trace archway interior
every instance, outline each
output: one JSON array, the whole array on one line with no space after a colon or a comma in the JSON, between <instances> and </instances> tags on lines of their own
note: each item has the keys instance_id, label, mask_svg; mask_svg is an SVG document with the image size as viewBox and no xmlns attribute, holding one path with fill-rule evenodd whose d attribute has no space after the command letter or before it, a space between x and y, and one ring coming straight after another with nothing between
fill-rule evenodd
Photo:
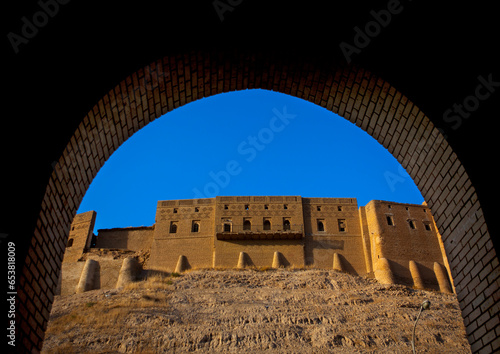
<instances>
[{"instance_id":1,"label":"archway interior","mask_svg":"<svg viewBox=\"0 0 500 354\"><path fill-rule=\"evenodd\" d=\"M253 89L220 94L192 102L170 112L141 129L120 146L106 162L92 182L79 208L78 213L94 210L98 213L95 229L132 226L153 225L157 200L201 198L210 198L220 195L300 195L310 197L355 197L361 207L373 199L407 203L422 204L423 198L416 185L399 163L380 143L360 128L336 114L305 100L269 90Z\"/></svg>"}]
</instances>

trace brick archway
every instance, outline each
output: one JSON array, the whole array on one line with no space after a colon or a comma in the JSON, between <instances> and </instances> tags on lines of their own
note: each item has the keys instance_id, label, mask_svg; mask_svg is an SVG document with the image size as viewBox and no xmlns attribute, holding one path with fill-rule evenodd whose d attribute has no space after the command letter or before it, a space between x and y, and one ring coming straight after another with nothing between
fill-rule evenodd
<instances>
[{"instance_id":1,"label":"brick archway","mask_svg":"<svg viewBox=\"0 0 500 354\"><path fill-rule=\"evenodd\" d=\"M104 96L83 119L54 168L43 199L38 221L18 286L18 341L29 350L41 348L71 222L86 191L100 168L113 152L129 137L150 122L175 108L201 98L220 93L251 88L261 88L280 92L310 101L344 117L368 132L393 154L411 176L435 215L437 225L442 235L469 339L473 349L492 348L492 342L497 336L499 309L497 305L499 284L498 275L500 268L476 193L464 168L447 142L421 110L383 79L355 66L323 65L316 60L268 54L190 52L182 55L166 57L139 70L126 78Z\"/></svg>"}]
</instances>

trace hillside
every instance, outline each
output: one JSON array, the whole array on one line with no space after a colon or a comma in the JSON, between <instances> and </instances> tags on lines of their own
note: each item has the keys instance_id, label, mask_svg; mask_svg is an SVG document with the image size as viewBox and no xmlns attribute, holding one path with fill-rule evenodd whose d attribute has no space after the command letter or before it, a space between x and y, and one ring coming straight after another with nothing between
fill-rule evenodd
<instances>
[{"instance_id":1,"label":"hillside","mask_svg":"<svg viewBox=\"0 0 500 354\"><path fill-rule=\"evenodd\" d=\"M43 348L44 353L125 353L190 352L315 353L339 352L352 353L364 352L411 353L412 327L423 299L431 300L431 308L422 313L417 328L416 352L441 353L470 353L456 296L417 290L400 285L380 285L374 280L326 270L194 270L178 276L154 276L145 281L134 283L120 290L98 290L66 296L56 296Z\"/></svg>"}]
</instances>

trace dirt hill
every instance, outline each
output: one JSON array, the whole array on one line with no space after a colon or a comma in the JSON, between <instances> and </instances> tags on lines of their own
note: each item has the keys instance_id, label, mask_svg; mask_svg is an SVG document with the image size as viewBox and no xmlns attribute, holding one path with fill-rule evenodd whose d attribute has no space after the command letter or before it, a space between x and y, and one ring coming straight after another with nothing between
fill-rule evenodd
<instances>
[{"instance_id":1,"label":"dirt hill","mask_svg":"<svg viewBox=\"0 0 500 354\"><path fill-rule=\"evenodd\" d=\"M420 353L470 353L456 296L417 290L401 285L381 285L374 280L326 270L196 270L177 276L156 276L118 290L98 290L67 296L56 296L43 348L45 353L126 353L189 352L316 353L343 352L347 353L370 352L410 353L413 324L423 299L431 300L431 308L422 313L416 331L416 350Z\"/></svg>"}]
</instances>

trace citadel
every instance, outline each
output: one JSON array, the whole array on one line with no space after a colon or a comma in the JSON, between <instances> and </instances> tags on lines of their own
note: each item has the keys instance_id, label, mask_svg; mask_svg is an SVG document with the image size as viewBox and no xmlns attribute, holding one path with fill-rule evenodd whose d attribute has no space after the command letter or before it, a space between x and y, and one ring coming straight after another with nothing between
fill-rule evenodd
<instances>
[{"instance_id":1,"label":"citadel","mask_svg":"<svg viewBox=\"0 0 500 354\"><path fill-rule=\"evenodd\" d=\"M152 226L129 227L98 230L98 235L93 234L96 212L92 211L76 215L71 226L58 289L59 295L98 289L114 288L156 272L181 272L196 268L253 268L257 269L286 268L299 269L304 267L336 270L356 275L373 277L383 284L405 284L420 289L433 289L448 293L453 292L448 264L441 239L430 210L424 201L423 205L374 200L359 208L355 198L305 198L298 196L220 196L213 198L158 201L155 222Z\"/></svg>"}]
</instances>

